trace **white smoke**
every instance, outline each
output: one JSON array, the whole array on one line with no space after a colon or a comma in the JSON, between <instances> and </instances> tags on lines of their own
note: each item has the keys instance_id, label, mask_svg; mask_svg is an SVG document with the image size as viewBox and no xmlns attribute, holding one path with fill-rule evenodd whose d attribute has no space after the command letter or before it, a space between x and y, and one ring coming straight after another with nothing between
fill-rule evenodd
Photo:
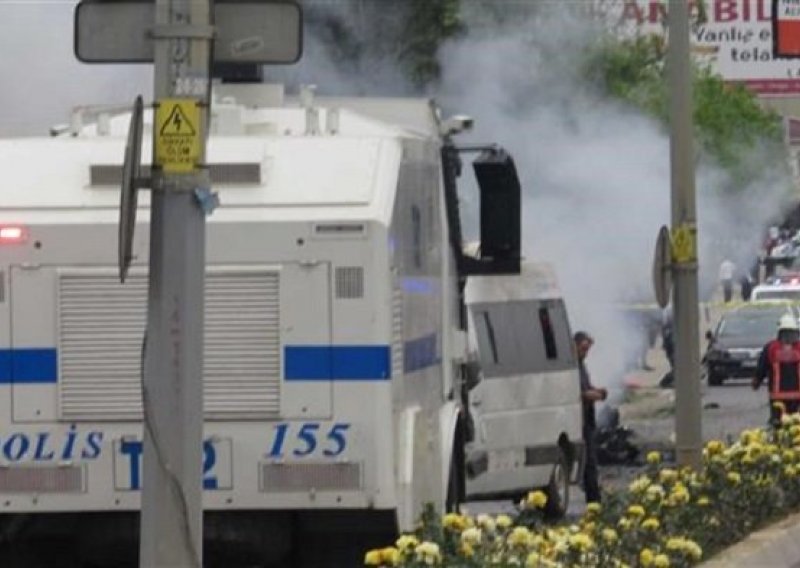
<instances>
[{"instance_id":1,"label":"white smoke","mask_svg":"<svg viewBox=\"0 0 800 568\"><path fill-rule=\"evenodd\" d=\"M651 266L657 230L670 221L670 182L669 137L662 126L637 111L601 97L579 73L584 68L587 49L603 30L565 10L552 10L489 32L483 28L445 46L441 53L444 71L439 98L449 110L471 114L477 121L471 141L497 141L513 154L523 186L523 252L526 257L554 263L566 298L573 329L587 329L598 340L590 359L595 381L615 388L645 345L647 332L619 307L631 303L653 304ZM722 171L701 160L697 173L701 296L707 299L716 286L717 270L722 259L729 256L740 268L748 268L755 258L765 224L778 212L790 180L780 172L763 172L757 184L736 195L722 189L730 183Z\"/></svg>"}]
</instances>

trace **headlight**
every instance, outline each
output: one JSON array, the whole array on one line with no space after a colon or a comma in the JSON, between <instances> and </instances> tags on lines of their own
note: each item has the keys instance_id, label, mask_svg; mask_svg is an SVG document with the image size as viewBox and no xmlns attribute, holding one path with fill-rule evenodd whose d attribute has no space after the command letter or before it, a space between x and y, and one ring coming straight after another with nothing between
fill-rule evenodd
<instances>
[{"instance_id":1,"label":"headlight","mask_svg":"<svg viewBox=\"0 0 800 568\"><path fill-rule=\"evenodd\" d=\"M728 359L730 358L730 354L727 350L721 349L713 349L708 352L708 360L715 360Z\"/></svg>"}]
</instances>

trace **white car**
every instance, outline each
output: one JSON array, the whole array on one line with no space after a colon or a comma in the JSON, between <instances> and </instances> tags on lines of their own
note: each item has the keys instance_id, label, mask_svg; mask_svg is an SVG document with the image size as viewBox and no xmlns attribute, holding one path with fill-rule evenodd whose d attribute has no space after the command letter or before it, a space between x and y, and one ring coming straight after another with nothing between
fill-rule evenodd
<instances>
[{"instance_id":1,"label":"white car","mask_svg":"<svg viewBox=\"0 0 800 568\"><path fill-rule=\"evenodd\" d=\"M793 283L764 284L757 286L752 290L751 301L755 302L776 301L800 301L800 282L796 283L792 282Z\"/></svg>"}]
</instances>

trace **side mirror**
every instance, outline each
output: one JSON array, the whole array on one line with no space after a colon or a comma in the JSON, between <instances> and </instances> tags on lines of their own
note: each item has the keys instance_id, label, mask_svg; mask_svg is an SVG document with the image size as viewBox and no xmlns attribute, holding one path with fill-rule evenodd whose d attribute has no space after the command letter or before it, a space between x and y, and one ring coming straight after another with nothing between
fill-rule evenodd
<instances>
[{"instance_id":1,"label":"side mirror","mask_svg":"<svg viewBox=\"0 0 800 568\"><path fill-rule=\"evenodd\" d=\"M705 335L706 339L710 342L712 341L714 337L713 333L709 330L707 330Z\"/></svg>"}]
</instances>

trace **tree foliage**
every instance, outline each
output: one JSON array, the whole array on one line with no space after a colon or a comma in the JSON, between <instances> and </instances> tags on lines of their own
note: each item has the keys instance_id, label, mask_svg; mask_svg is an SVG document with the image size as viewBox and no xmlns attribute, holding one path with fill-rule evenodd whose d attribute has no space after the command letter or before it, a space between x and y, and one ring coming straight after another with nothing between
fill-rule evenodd
<instances>
[{"instance_id":1,"label":"tree foliage","mask_svg":"<svg viewBox=\"0 0 800 568\"><path fill-rule=\"evenodd\" d=\"M779 159L783 157L780 119L778 115L760 106L755 95L741 85L727 83L707 66L694 63L693 68L693 114L696 136L700 149L731 173L737 186L744 186L750 179L750 157L755 149L766 149L765 153ZM588 56L586 69L595 84L603 93L629 104L658 119L666 125L669 119L668 89L666 69L666 44L661 35L643 35L628 39L608 37Z\"/></svg>"}]
</instances>

